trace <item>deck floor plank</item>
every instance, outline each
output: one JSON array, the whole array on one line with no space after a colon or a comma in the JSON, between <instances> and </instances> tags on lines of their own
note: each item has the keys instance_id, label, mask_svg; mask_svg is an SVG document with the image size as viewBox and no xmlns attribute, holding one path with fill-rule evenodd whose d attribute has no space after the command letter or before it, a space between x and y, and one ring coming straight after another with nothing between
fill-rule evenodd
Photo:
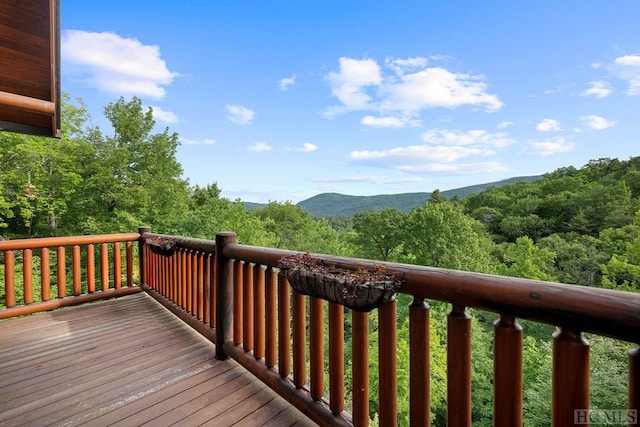
<instances>
[{"instance_id":1,"label":"deck floor plank","mask_svg":"<svg viewBox=\"0 0 640 427\"><path fill-rule=\"evenodd\" d=\"M145 293L140 293L107 301L82 305L0 322L0 426L108 426L231 425L314 425L309 419L232 360L219 361L214 358L216 348Z\"/></svg>"}]
</instances>

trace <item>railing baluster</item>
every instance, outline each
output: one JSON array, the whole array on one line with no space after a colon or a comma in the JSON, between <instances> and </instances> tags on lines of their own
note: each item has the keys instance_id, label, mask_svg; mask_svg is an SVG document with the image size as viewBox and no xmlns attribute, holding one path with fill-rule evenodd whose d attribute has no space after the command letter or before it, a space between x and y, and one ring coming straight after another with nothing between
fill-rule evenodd
<instances>
[{"instance_id":1,"label":"railing baluster","mask_svg":"<svg viewBox=\"0 0 640 427\"><path fill-rule=\"evenodd\" d=\"M66 296L66 269L65 250L65 246L60 246L56 248L57 262L57 297L62 298Z\"/></svg>"},{"instance_id":2,"label":"railing baluster","mask_svg":"<svg viewBox=\"0 0 640 427\"><path fill-rule=\"evenodd\" d=\"M120 245L119 241L113 244L113 257L114 265L113 263L114 271L114 289L120 289L122 284L121 256Z\"/></svg>"},{"instance_id":3,"label":"railing baluster","mask_svg":"<svg viewBox=\"0 0 640 427\"><path fill-rule=\"evenodd\" d=\"M397 374L396 351L397 332L396 329L396 302L394 301L380 308L378 313L379 318L379 407L380 425L389 426L397 426L398 422L397 417Z\"/></svg>"},{"instance_id":4,"label":"railing baluster","mask_svg":"<svg viewBox=\"0 0 640 427\"><path fill-rule=\"evenodd\" d=\"M628 354L629 363L628 372L628 379L629 409L638 411L635 413L640 415L640 346L630 350Z\"/></svg>"},{"instance_id":5,"label":"railing baluster","mask_svg":"<svg viewBox=\"0 0 640 427\"><path fill-rule=\"evenodd\" d=\"M291 345L290 338L291 334L290 319L290 286L284 273L281 270L278 275L278 363L280 376L284 378L288 377L290 373Z\"/></svg>"},{"instance_id":6,"label":"railing baluster","mask_svg":"<svg viewBox=\"0 0 640 427\"><path fill-rule=\"evenodd\" d=\"M209 286L210 298L209 302L210 318L210 323L209 323L212 328L216 328L216 315L217 305L216 301L217 297L216 286L216 255L211 255L209 259L210 266L209 269L210 274L209 277Z\"/></svg>"},{"instance_id":7,"label":"railing baluster","mask_svg":"<svg viewBox=\"0 0 640 427\"><path fill-rule=\"evenodd\" d=\"M204 253L198 251L197 258L197 318L202 321L204 318L204 268L205 270L204 261Z\"/></svg>"},{"instance_id":8,"label":"railing baluster","mask_svg":"<svg viewBox=\"0 0 640 427\"><path fill-rule=\"evenodd\" d=\"M72 274L73 296L78 296L82 293L81 285L81 267L80 246L75 244L72 248Z\"/></svg>"},{"instance_id":9,"label":"railing baluster","mask_svg":"<svg viewBox=\"0 0 640 427\"><path fill-rule=\"evenodd\" d=\"M42 248L40 253L41 261L41 289L42 301L50 301L50 267L49 248Z\"/></svg>"},{"instance_id":10,"label":"railing baluster","mask_svg":"<svg viewBox=\"0 0 640 427\"><path fill-rule=\"evenodd\" d=\"M449 313L447 319L447 376L448 380L447 401L447 419L448 425L457 426L471 426L471 316L465 310L464 306L453 305L452 309Z\"/></svg>"},{"instance_id":11,"label":"railing baluster","mask_svg":"<svg viewBox=\"0 0 640 427\"><path fill-rule=\"evenodd\" d=\"M199 274L198 261L198 254L196 251L192 251L191 255L192 275L192 279L189 285L192 291L191 298L192 296L191 307L192 307L191 314L197 317L198 315L198 281Z\"/></svg>"},{"instance_id":12,"label":"railing baluster","mask_svg":"<svg viewBox=\"0 0 640 427\"><path fill-rule=\"evenodd\" d=\"M552 425L557 427L561 426L574 425L574 409L589 409L589 344L580 332L576 332L563 328L553 334L553 364L552 387Z\"/></svg>"},{"instance_id":13,"label":"railing baluster","mask_svg":"<svg viewBox=\"0 0 640 427\"><path fill-rule=\"evenodd\" d=\"M506 427L522 425L523 380L522 373L522 329L513 316L500 315L499 319L494 324L494 426L502 426Z\"/></svg>"},{"instance_id":14,"label":"railing baluster","mask_svg":"<svg viewBox=\"0 0 640 427\"><path fill-rule=\"evenodd\" d=\"M253 270L253 282L254 288L253 292L254 298L254 308L255 312L254 317L254 356L256 359L260 359L264 357L265 349L265 330L264 326L265 322L265 293L264 270L262 266L256 263Z\"/></svg>"},{"instance_id":15,"label":"railing baluster","mask_svg":"<svg viewBox=\"0 0 640 427\"><path fill-rule=\"evenodd\" d=\"M180 253L180 307L186 310L187 306L187 250L181 250Z\"/></svg>"},{"instance_id":16,"label":"railing baluster","mask_svg":"<svg viewBox=\"0 0 640 427\"><path fill-rule=\"evenodd\" d=\"M331 411L335 414L340 414L344 409L345 392L344 389L344 306L331 302L329 305L329 373L330 399L329 403Z\"/></svg>"},{"instance_id":17,"label":"railing baluster","mask_svg":"<svg viewBox=\"0 0 640 427\"><path fill-rule=\"evenodd\" d=\"M186 300L186 304L185 308L188 313L193 313L193 299L193 285L192 287L193 279L193 251L189 250L186 254L186 281L185 285L186 293L185 292Z\"/></svg>"},{"instance_id":18,"label":"railing baluster","mask_svg":"<svg viewBox=\"0 0 640 427\"><path fill-rule=\"evenodd\" d=\"M304 387L306 380L306 320L305 299L304 295L294 291L292 296L293 310L293 381L296 388L300 388Z\"/></svg>"},{"instance_id":19,"label":"railing baluster","mask_svg":"<svg viewBox=\"0 0 640 427\"><path fill-rule=\"evenodd\" d=\"M352 416L353 420L353 424L357 427L362 426L367 426L369 421L369 363L368 350L369 346L368 339L368 313L355 311L352 311L352 374L353 378L352 393L353 412Z\"/></svg>"},{"instance_id":20,"label":"railing baluster","mask_svg":"<svg viewBox=\"0 0 640 427\"><path fill-rule=\"evenodd\" d=\"M324 392L324 347L323 300L319 298L310 297L310 389L311 399L318 400L322 399Z\"/></svg>"},{"instance_id":21,"label":"railing baluster","mask_svg":"<svg viewBox=\"0 0 640 427\"><path fill-rule=\"evenodd\" d=\"M101 281L101 286L103 292L108 290L109 286L108 258L108 247L106 243L102 243L100 246L100 255L101 253L100 259Z\"/></svg>"},{"instance_id":22,"label":"railing baluster","mask_svg":"<svg viewBox=\"0 0 640 427\"><path fill-rule=\"evenodd\" d=\"M218 307L216 313L216 359L223 360L229 356L224 349L225 344L232 340L231 324L235 321L233 312L234 308L233 300L238 296L234 294L234 279L232 271L234 268L232 260L224 256L223 249L226 244L232 244L236 242L236 235L233 233L218 233L216 236L216 272L218 276L216 289Z\"/></svg>"},{"instance_id":23,"label":"railing baluster","mask_svg":"<svg viewBox=\"0 0 640 427\"><path fill-rule=\"evenodd\" d=\"M94 244L88 244L86 248L87 256L87 289L89 293L95 292L95 263Z\"/></svg>"},{"instance_id":24,"label":"railing baluster","mask_svg":"<svg viewBox=\"0 0 640 427\"><path fill-rule=\"evenodd\" d=\"M429 327L429 316L430 310L428 305L423 298L415 297L409 307L410 345L410 422L411 426L430 426L430 355L429 346L430 342Z\"/></svg>"},{"instance_id":25,"label":"railing baluster","mask_svg":"<svg viewBox=\"0 0 640 427\"><path fill-rule=\"evenodd\" d=\"M6 307L13 307L16 305L15 296L15 256L13 251L4 251L5 269L4 273L5 279L5 303Z\"/></svg>"},{"instance_id":26,"label":"railing baluster","mask_svg":"<svg viewBox=\"0 0 640 427\"><path fill-rule=\"evenodd\" d=\"M126 241L126 258L127 286L132 288L133 284L133 243L130 241Z\"/></svg>"},{"instance_id":27,"label":"railing baluster","mask_svg":"<svg viewBox=\"0 0 640 427\"><path fill-rule=\"evenodd\" d=\"M253 268L250 262L245 262L243 269L243 295L244 325L243 333L244 339L243 344L243 348L245 352L253 351L254 341L254 308L253 285Z\"/></svg>"},{"instance_id":28,"label":"railing baluster","mask_svg":"<svg viewBox=\"0 0 640 427\"><path fill-rule=\"evenodd\" d=\"M33 251L30 249L24 249L23 252L23 290L24 304L29 304L33 303Z\"/></svg>"},{"instance_id":29,"label":"railing baluster","mask_svg":"<svg viewBox=\"0 0 640 427\"><path fill-rule=\"evenodd\" d=\"M208 325L210 325L210 320L211 286L211 260L212 256L209 254L203 254L203 322Z\"/></svg>"},{"instance_id":30,"label":"railing baluster","mask_svg":"<svg viewBox=\"0 0 640 427\"><path fill-rule=\"evenodd\" d=\"M277 364L277 344L277 304L276 273L274 269L269 266L266 271L265 286L266 287L265 294L266 311L265 315L266 338L265 359L266 367L271 368Z\"/></svg>"},{"instance_id":31,"label":"railing baluster","mask_svg":"<svg viewBox=\"0 0 640 427\"><path fill-rule=\"evenodd\" d=\"M243 301L244 297L243 292L243 261L235 260L233 264L233 339L234 345L239 345L244 341L244 337L243 333L244 329L243 322Z\"/></svg>"}]
</instances>

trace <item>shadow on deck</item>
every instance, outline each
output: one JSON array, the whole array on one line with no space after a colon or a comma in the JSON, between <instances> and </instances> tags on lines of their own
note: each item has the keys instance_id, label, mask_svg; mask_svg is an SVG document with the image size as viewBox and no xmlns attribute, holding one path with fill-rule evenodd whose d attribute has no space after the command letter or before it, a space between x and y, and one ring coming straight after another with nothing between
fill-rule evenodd
<instances>
[{"instance_id":1,"label":"shadow on deck","mask_svg":"<svg viewBox=\"0 0 640 427\"><path fill-rule=\"evenodd\" d=\"M180 425L247 425L314 425L309 419L233 360L219 361L214 358L215 346L195 332L144 292L129 296L0 322L0 426L48 425L72 425L117 426L150 425L157 426Z\"/></svg>"}]
</instances>

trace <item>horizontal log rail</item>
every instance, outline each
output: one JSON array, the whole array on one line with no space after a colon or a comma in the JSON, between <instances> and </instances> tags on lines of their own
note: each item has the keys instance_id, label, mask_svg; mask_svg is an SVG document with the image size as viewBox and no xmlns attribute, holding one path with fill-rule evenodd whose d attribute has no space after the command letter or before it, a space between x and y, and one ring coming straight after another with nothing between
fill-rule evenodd
<instances>
[{"instance_id":1,"label":"horizontal log rail","mask_svg":"<svg viewBox=\"0 0 640 427\"><path fill-rule=\"evenodd\" d=\"M139 239L139 233L126 233L94 236L77 236L8 240L0 241L0 255L2 255L4 272L0 278L0 319L7 318L131 294L142 290L134 282L134 242Z\"/></svg>"},{"instance_id":2,"label":"horizontal log rail","mask_svg":"<svg viewBox=\"0 0 640 427\"><path fill-rule=\"evenodd\" d=\"M39 99L2 91L0 91L0 106L3 106L34 113L46 115L54 115L56 111L56 107L54 102Z\"/></svg>"}]
</instances>

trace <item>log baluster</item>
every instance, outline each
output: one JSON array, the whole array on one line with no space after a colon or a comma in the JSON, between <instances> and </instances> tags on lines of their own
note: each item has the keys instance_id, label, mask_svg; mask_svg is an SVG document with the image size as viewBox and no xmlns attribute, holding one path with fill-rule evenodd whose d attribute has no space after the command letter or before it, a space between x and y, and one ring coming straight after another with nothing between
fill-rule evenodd
<instances>
[{"instance_id":1,"label":"log baluster","mask_svg":"<svg viewBox=\"0 0 640 427\"><path fill-rule=\"evenodd\" d=\"M522 424L523 381L522 372L522 329L513 316L500 315L499 319L494 322L494 426L501 426L508 427Z\"/></svg>"},{"instance_id":2,"label":"log baluster","mask_svg":"<svg viewBox=\"0 0 640 427\"><path fill-rule=\"evenodd\" d=\"M103 292L108 290L109 286L108 256L108 247L107 243L101 243L100 248L100 261L101 283L101 288ZM155 284L156 278L154 274L154 286ZM153 263L155 267L155 259Z\"/></svg>"},{"instance_id":3,"label":"log baluster","mask_svg":"<svg viewBox=\"0 0 640 427\"><path fill-rule=\"evenodd\" d=\"M293 316L293 381L296 388L300 388L304 387L306 380L306 322L305 297L294 290L292 294Z\"/></svg>"},{"instance_id":4,"label":"log baluster","mask_svg":"<svg viewBox=\"0 0 640 427\"><path fill-rule=\"evenodd\" d=\"M553 334L553 358L552 391L552 425L557 427L561 426L574 425L574 410L579 409L587 410L589 406L589 344L580 332L575 332L567 328L563 328Z\"/></svg>"},{"instance_id":5,"label":"log baluster","mask_svg":"<svg viewBox=\"0 0 640 427\"><path fill-rule=\"evenodd\" d=\"M265 284L265 302L266 306L265 311L266 334L265 361L267 368L273 368L277 362L277 302L276 275L275 270L269 266L266 271Z\"/></svg>"},{"instance_id":6,"label":"log baluster","mask_svg":"<svg viewBox=\"0 0 640 427\"><path fill-rule=\"evenodd\" d=\"M394 301L380 308L378 312L379 318L379 385L380 425L389 426L398 426L397 411L397 366L396 343L397 339L396 322L396 302Z\"/></svg>"},{"instance_id":7,"label":"log baluster","mask_svg":"<svg viewBox=\"0 0 640 427\"><path fill-rule=\"evenodd\" d=\"M113 262L114 284L114 289L121 289L122 285L122 277L121 260L122 262L121 253L121 247L120 242L113 242Z\"/></svg>"},{"instance_id":8,"label":"log baluster","mask_svg":"<svg viewBox=\"0 0 640 427\"><path fill-rule=\"evenodd\" d=\"M253 351L254 339L254 305L253 282L253 267L251 263L245 261L243 271L243 296L244 324L243 333L244 339L243 344L243 348L245 352Z\"/></svg>"},{"instance_id":9,"label":"log baluster","mask_svg":"<svg viewBox=\"0 0 640 427\"><path fill-rule=\"evenodd\" d=\"M211 288L211 275L212 271L211 266L211 254L203 254L202 260L203 278L203 317L202 321L207 325L210 325L210 318Z\"/></svg>"},{"instance_id":10,"label":"log baluster","mask_svg":"<svg viewBox=\"0 0 640 427\"><path fill-rule=\"evenodd\" d=\"M42 248L40 253L41 261L41 289L42 301L50 301L50 257L48 248Z\"/></svg>"},{"instance_id":11,"label":"log baluster","mask_svg":"<svg viewBox=\"0 0 640 427\"><path fill-rule=\"evenodd\" d=\"M186 300L185 303L185 308L188 313L193 313L193 251L189 250L190 251L186 251L186 261L185 265L186 269L185 296Z\"/></svg>"},{"instance_id":12,"label":"log baluster","mask_svg":"<svg viewBox=\"0 0 640 427\"><path fill-rule=\"evenodd\" d=\"M24 304L29 304L33 303L33 253L32 249L23 249L23 288Z\"/></svg>"},{"instance_id":13,"label":"log baluster","mask_svg":"<svg viewBox=\"0 0 640 427\"><path fill-rule=\"evenodd\" d=\"M290 340L291 336L290 315L290 286L288 281L284 272L280 271L278 275L278 359L279 373L282 378L287 378L291 370L291 344Z\"/></svg>"},{"instance_id":14,"label":"log baluster","mask_svg":"<svg viewBox=\"0 0 640 427\"><path fill-rule=\"evenodd\" d=\"M324 304L322 299L310 297L310 389L311 399L318 400L322 399L324 392L324 336L323 313L323 308Z\"/></svg>"},{"instance_id":15,"label":"log baluster","mask_svg":"<svg viewBox=\"0 0 640 427\"><path fill-rule=\"evenodd\" d=\"M447 419L448 425L457 426L471 426L471 316L465 310L464 306L454 305L447 318L447 375L448 380L447 401Z\"/></svg>"},{"instance_id":16,"label":"log baluster","mask_svg":"<svg viewBox=\"0 0 640 427\"><path fill-rule=\"evenodd\" d=\"M13 251L4 251L5 268L4 272L5 280L5 304L7 308L16 306L15 293L15 255Z\"/></svg>"},{"instance_id":17,"label":"log baluster","mask_svg":"<svg viewBox=\"0 0 640 427\"><path fill-rule=\"evenodd\" d=\"M81 287L81 263L80 246L75 244L72 248L72 276L73 296L79 296L82 290Z\"/></svg>"},{"instance_id":18,"label":"log baluster","mask_svg":"<svg viewBox=\"0 0 640 427\"><path fill-rule=\"evenodd\" d=\"M127 287L133 287L133 242L127 241L125 245L126 257L126 271Z\"/></svg>"},{"instance_id":19,"label":"log baluster","mask_svg":"<svg viewBox=\"0 0 640 427\"><path fill-rule=\"evenodd\" d=\"M205 266L204 262L205 260L203 252L198 252L197 257L197 318L202 321L204 320L204 301L205 297L204 286L204 274Z\"/></svg>"},{"instance_id":20,"label":"log baluster","mask_svg":"<svg viewBox=\"0 0 640 427\"><path fill-rule=\"evenodd\" d=\"M57 266L57 298L64 298L66 295L66 273L65 246L60 246L56 248Z\"/></svg>"},{"instance_id":21,"label":"log baluster","mask_svg":"<svg viewBox=\"0 0 640 427\"><path fill-rule=\"evenodd\" d=\"M345 399L344 376L344 306L331 302L329 305L329 377L330 395L329 406L333 414L340 414L344 409Z\"/></svg>"},{"instance_id":22,"label":"log baluster","mask_svg":"<svg viewBox=\"0 0 640 427\"><path fill-rule=\"evenodd\" d=\"M212 328L216 328L216 307L217 309L216 300L217 296L216 289L216 255L211 255L209 259L209 265L210 263L209 272L209 290L210 294L209 307L210 315L209 317L210 321L209 323Z\"/></svg>"},{"instance_id":23,"label":"log baluster","mask_svg":"<svg viewBox=\"0 0 640 427\"><path fill-rule=\"evenodd\" d=\"M181 249L179 253L180 255L180 306L186 310L187 306L187 270L188 272L187 263L187 250Z\"/></svg>"},{"instance_id":24,"label":"log baluster","mask_svg":"<svg viewBox=\"0 0 640 427\"><path fill-rule=\"evenodd\" d=\"M198 251L190 251L191 259L191 269L192 273L191 280L189 283L189 286L191 290L191 309L190 313L197 317L198 315L198 278L199 274Z\"/></svg>"},{"instance_id":25,"label":"log baluster","mask_svg":"<svg viewBox=\"0 0 640 427\"><path fill-rule=\"evenodd\" d=\"M637 417L640 413L640 346L630 350L628 354L629 363L628 372L628 387L629 401L628 408L631 410L636 410ZM636 419L637 423L638 419Z\"/></svg>"},{"instance_id":26,"label":"log baluster","mask_svg":"<svg viewBox=\"0 0 640 427\"><path fill-rule=\"evenodd\" d=\"M87 289L89 293L95 292L95 261L94 244L88 244L86 248L87 258Z\"/></svg>"},{"instance_id":27,"label":"log baluster","mask_svg":"<svg viewBox=\"0 0 640 427\"><path fill-rule=\"evenodd\" d=\"M354 426L367 426L369 421L369 364L368 349L369 345L368 324L368 313L355 311L352 311L352 373L353 379L352 392L353 412L352 417Z\"/></svg>"},{"instance_id":28,"label":"log baluster","mask_svg":"<svg viewBox=\"0 0 640 427\"><path fill-rule=\"evenodd\" d=\"M244 332L243 319L244 314L243 309L243 301L244 297L243 292L243 263L239 260L235 260L233 264L233 339L234 345L239 345L244 341L243 330Z\"/></svg>"},{"instance_id":29,"label":"log baluster","mask_svg":"<svg viewBox=\"0 0 640 427\"><path fill-rule=\"evenodd\" d=\"M430 308L423 298L415 297L409 307L410 373L410 422L411 426L430 426L430 357L429 346L430 342L429 327L429 318Z\"/></svg>"},{"instance_id":30,"label":"log baluster","mask_svg":"<svg viewBox=\"0 0 640 427\"><path fill-rule=\"evenodd\" d=\"M265 350L265 293L264 270L262 266L258 264L256 264L253 269L253 279L254 312L254 357L261 360L264 356Z\"/></svg>"}]
</instances>

